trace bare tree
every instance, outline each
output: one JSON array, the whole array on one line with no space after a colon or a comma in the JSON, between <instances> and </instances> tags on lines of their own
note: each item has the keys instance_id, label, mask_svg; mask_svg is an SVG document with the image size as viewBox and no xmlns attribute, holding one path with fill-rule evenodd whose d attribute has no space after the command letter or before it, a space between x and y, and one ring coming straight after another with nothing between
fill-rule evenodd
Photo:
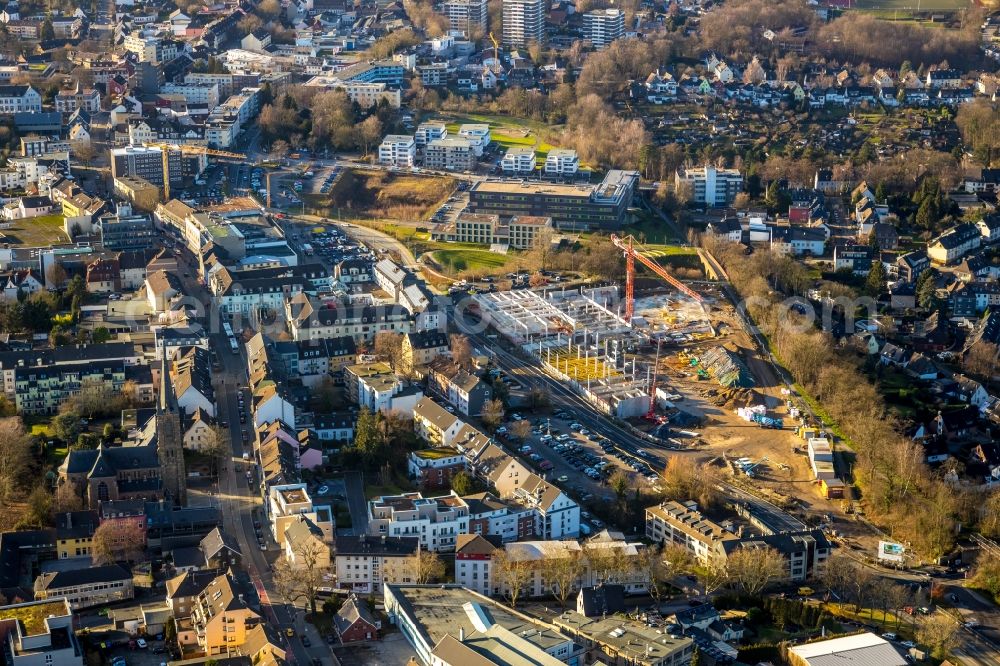
<instances>
[{"instance_id":1,"label":"bare tree","mask_svg":"<svg viewBox=\"0 0 1000 666\"><path fill-rule=\"evenodd\" d=\"M371 146L381 139L383 127L377 115L371 115L363 121L356 127L362 144L364 156L368 156Z\"/></svg>"},{"instance_id":2,"label":"bare tree","mask_svg":"<svg viewBox=\"0 0 1000 666\"><path fill-rule=\"evenodd\" d=\"M373 348L376 355L390 364L395 371L399 369L401 360L403 335L392 331L381 331L374 337Z\"/></svg>"},{"instance_id":3,"label":"bare tree","mask_svg":"<svg viewBox=\"0 0 1000 666\"><path fill-rule=\"evenodd\" d=\"M470 343L468 337L462 334L452 334L450 338L450 349L453 361L462 367L468 369L471 365L472 348Z\"/></svg>"},{"instance_id":4,"label":"bare tree","mask_svg":"<svg viewBox=\"0 0 1000 666\"><path fill-rule=\"evenodd\" d=\"M53 510L56 514L82 510L85 507L83 497L82 489L79 483L68 479L57 486L55 490L53 504Z\"/></svg>"},{"instance_id":5,"label":"bare tree","mask_svg":"<svg viewBox=\"0 0 1000 666\"><path fill-rule=\"evenodd\" d=\"M585 570L581 550L570 550L557 557L549 557L543 560L541 566L541 577L546 588L560 603L562 607L566 608L566 601L573 592L579 588L580 580Z\"/></svg>"},{"instance_id":6,"label":"bare tree","mask_svg":"<svg viewBox=\"0 0 1000 666\"><path fill-rule=\"evenodd\" d=\"M700 468L692 458L684 456L671 456L664 472L664 483L665 493L668 498L683 501L694 499L702 509L710 508L719 502L718 494L713 481L704 469Z\"/></svg>"},{"instance_id":7,"label":"bare tree","mask_svg":"<svg viewBox=\"0 0 1000 666\"><path fill-rule=\"evenodd\" d=\"M330 568L330 549L319 537L292 543L293 562L284 555L275 562L273 576L275 587L286 602L291 603L303 599L308 601L312 613L316 613L319 588L324 585L324 575L328 573Z\"/></svg>"},{"instance_id":8,"label":"bare tree","mask_svg":"<svg viewBox=\"0 0 1000 666\"><path fill-rule=\"evenodd\" d=\"M489 401L484 405L480 416L484 424L491 431L495 431L503 421L505 413L503 402L498 399L494 399Z\"/></svg>"},{"instance_id":9,"label":"bare tree","mask_svg":"<svg viewBox=\"0 0 1000 666\"><path fill-rule=\"evenodd\" d=\"M419 584L424 584L440 582L444 579L446 571L446 567L444 562L440 555L435 552L427 550L423 548L419 548L414 555L414 561L415 581Z\"/></svg>"},{"instance_id":10,"label":"bare tree","mask_svg":"<svg viewBox=\"0 0 1000 666\"><path fill-rule=\"evenodd\" d=\"M31 439L25 431L20 418L16 417L0 418L0 505L9 500L16 489L24 487L28 470L31 463Z\"/></svg>"},{"instance_id":11,"label":"bare tree","mask_svg":"<svg viewBox=\"0 0 1000 666\"><path fill-rule=\"evenodd\" d=\"M783 577L785 573L785 560L776 549L769 547L764 548L741 548L730 554L727 559L726 570L731 584L738 586L747 596L757 596L765 590L769 585Z\"/></svg>"},{"instance_id":12,"label":"bare tree","mask_svg":"<svg viewBox=\"0 0 1000 666\"><path fill-rule=\"evenodd\" d=\"M917 642L929 649L932 656L938 659L947 658L951 652L958 644L959 640L958 636L959 626L954 619L944 613L937 613L933 615L923 617L916 629Z\"/></svg>"},{"instance_id":13,"label":"bare tree","mask_svg":"<svg viewBox=\"0 0 1000 666\"><path fill-rule=\"evenodd\" d=\"M519 560L511 557L505 549L497 549L492 556L492 573L493 579L499 585L511 604L515 609L518 600L525 591L534 574L533 563L526 560Z\"/></svg>"},{"instance_id":14,"label":"bare tree","mask_svg":"<svg viewBox=\"0 0 1000 666\"><path fill-rule=\"evenodd\" d=\"M68 410L92 418L97 414L105 414L119 412L126 404L126 398L121 391L116 390L112 383L96 377L87 377L82 380L79 390L69 398L60 406L60 410Z\"/></svg>"},{"instance_id":15,"label":"bare tree","mask_svg":"<svg viewBox=\"0 0 1000 666\"><path fill-rule=\"evenodd\" d=\"M981 340L971 346L965 356L962 364L965 371L990 382L996 373L998 358L1000 350L997 345L991 342Z\"/></svg>"},{"instance_id":16,"label":"bare tree","mask_svg":"<svg viewBox=\"0 0 1000 666\"><path fill-rule=\"evenodd\" d=\"M530 437L532 428L531 423L525 419L513 423L510 427L510 432L512 436L520 440L526 440Z\"/></svg>"},{"instance_id":17,"label":"bare tree","mask_svg":"<svg viewBox=\"0 0 1000 666\"><path fill-rule=\"evenodd\" d=\"M664 586L676 577L692 570L693 560L689 552L684 547L673 544L662 546L648 546L640 550L637 565L638 571L649 571L649 583L648 588L650 596L659 604L663 596Z\"/></svg>"},{"instance_id":18,"label":"bare tree","mask_svg":"<svg viewBox=\"0 0 1000 666\"><path fill-rule=\"evenodd\" d=\"M125 561L131 563L139 561L143 556L145 550L146 536L143 526L132 520L114 520L104 522L96 529L92 538L92 558L95 565L104 565L120 561Z\"/></svg>"},{"instance_id":19,"label":"bare tree","mask_svg":"<svg viewBox=\"0 0 1000 666\"><path fill-rule=\"evenodd\" d=\"M609 546L602 542L589 542L584 545L584 554L592 574L600 583L624 583L633 569L633 562L627 555L625 548L617 546Z\"/></svg>"},{"instance_id":20,"label":"bare tree","mask_svg":"<svg viewBox=\"0 0 1000 666\"><path fill-rule=\"evenodd\" d=\"M694 571L702 586L704 595L707 597L727 584L729 577L725 562L712 558L706 565L700 566Z\"/></svg>"}]
</instances>

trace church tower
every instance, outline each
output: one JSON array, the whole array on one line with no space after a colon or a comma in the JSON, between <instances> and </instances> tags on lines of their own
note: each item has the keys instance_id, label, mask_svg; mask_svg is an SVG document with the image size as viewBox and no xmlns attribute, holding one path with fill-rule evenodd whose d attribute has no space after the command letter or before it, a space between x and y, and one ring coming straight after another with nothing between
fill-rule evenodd
<instances>
[{"instance_id":1,"label":"church tower","mask_svg":"<svg viewBox=\"0 0 1000 666\"><path fill-rule=\"evenodd\" d=\"M179 411L170 376L170 362L165 353L162 365L158 407L155 419L157 443L157 453L161 470L162 483L166 495L178 506L186 506L186 473L183 455L183 438Z\"/></svg>"}]
</instances>

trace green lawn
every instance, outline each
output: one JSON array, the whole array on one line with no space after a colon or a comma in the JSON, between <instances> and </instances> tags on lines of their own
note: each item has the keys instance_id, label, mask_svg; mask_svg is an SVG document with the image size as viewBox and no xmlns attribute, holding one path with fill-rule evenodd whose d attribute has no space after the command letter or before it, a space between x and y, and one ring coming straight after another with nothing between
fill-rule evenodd
<instances>
[{"instance_id":1,"label":"green lawn","mask_svg":"<svg viewBox=\"0 0 1000 666\"><path fill-rule=\"evenodd\" d=\"M493 270L507 265L512 258L507 255L494 253L487 250L475 249L444 249L433 252L433 258L444 268L455 273L471 270Z\"/></svg>"},{"instance_id":2,"label":"green lawn","mask_svg":"<svg viewBox=\"0 0 1000 666\"><path fill-rule=\"evenodd\" d=\"M0 229L0 238L5 242L17 245L34 246L45 246L55 243L68 242L68 238L63 229L64 217L60 214L56 214L13 221L10 226Z\"/></svg>"},{"instance_id":3,"label":"green lawn","mask_svg":"<svg viewBox=\"0 0 1000 666\"><path fill-rule=\"evenodd\" d=\"M899 12L899 18L903 18L903 13L910 15L917 10L918 4L912 0L858 0L852 4L854 8L864 10L872 10L887 13L889 18L895 10ZM943 11L957 11L969 7L969 2L965 0L920 0L919 5L920 12Z\"/></svg>"},{"instance_id":4,"label":"green lawn","mask_svg":"<svg viewBox=\"0 0 1000 666\"><path fill-rule=\"evenodd\" d=\"M539 162L544 161L550 151L557 147L542 140L542 132L553 129L548 125L535 121L505 116L483 115L470 114L459 117L451 116L440 118L447 121L447 127L449 134L457 134L461 124L472 123L488 123L491 127L491 139L505 150L514 147L533 147Z\"/></svg>"}]
</instances>

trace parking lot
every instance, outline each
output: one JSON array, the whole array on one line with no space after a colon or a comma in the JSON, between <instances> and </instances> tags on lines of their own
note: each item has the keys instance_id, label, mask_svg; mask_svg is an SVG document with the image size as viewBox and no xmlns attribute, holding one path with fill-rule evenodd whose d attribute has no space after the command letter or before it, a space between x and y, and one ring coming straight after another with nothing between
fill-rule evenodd
<instances>
[{"instance_id":1,"label":"parking lot","mask_svg":"<svg viewBox=\"0 0 1000 666\"><path fill-rule=\"evenodd\" d=\"M518 413L512 413L509 422L498 429L498 437L512 442L514 450L530 468L556 482L573 497L584 504L597 498L608 499L614 497L614 493L607 484L607 480L618 470L626 471L634 482L655 485L660 479L654 470L662 464L656 456L643 450L631 453L620 448L609 440L593 433L575 421L572 413L560 411L551 416L530 419L532 430L527 440L514 442L511 433L512 424L525 419ZM584 513L581 520L584 535L603 528L601 521Z\"/></svg>"},{"instance_id":2,"label":"parking lot","mask_svg":"<svg viewBox=\"0 0 1000 666\"><path fill-rule=\"evenodd\" d=\"M173 658L167 651L162 640L151 639L136 639L136 644L134 648L128 646L116 647L104 653L107 663L116 666L161 666ZM138 648L138 640L146 641L146 648Z\"/></svg>"}]
</instances>

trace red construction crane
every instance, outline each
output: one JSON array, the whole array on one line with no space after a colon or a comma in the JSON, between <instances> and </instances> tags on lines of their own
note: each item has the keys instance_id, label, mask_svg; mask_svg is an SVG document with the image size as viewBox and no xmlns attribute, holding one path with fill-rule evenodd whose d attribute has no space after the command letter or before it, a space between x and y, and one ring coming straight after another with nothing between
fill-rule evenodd
<instances>
[{"instance_id":1,"label":"red construction crane","mask_svg":"<svg viewBox=\"0 0 1000 666\"><path fill-rule=\"evenodd\" d=\"M617 247L623 250L626 261L626 304L624 316L625 321L631 321L634 311L634 293L635 259L637 259L644 265L663 279L683 293L700 303L704 300L695 292L671 275L661 266L651 259L635 249L636 244L642 249L632 235L622 238L612 234L611 241Z\"/></svg>"}]
</instances>

